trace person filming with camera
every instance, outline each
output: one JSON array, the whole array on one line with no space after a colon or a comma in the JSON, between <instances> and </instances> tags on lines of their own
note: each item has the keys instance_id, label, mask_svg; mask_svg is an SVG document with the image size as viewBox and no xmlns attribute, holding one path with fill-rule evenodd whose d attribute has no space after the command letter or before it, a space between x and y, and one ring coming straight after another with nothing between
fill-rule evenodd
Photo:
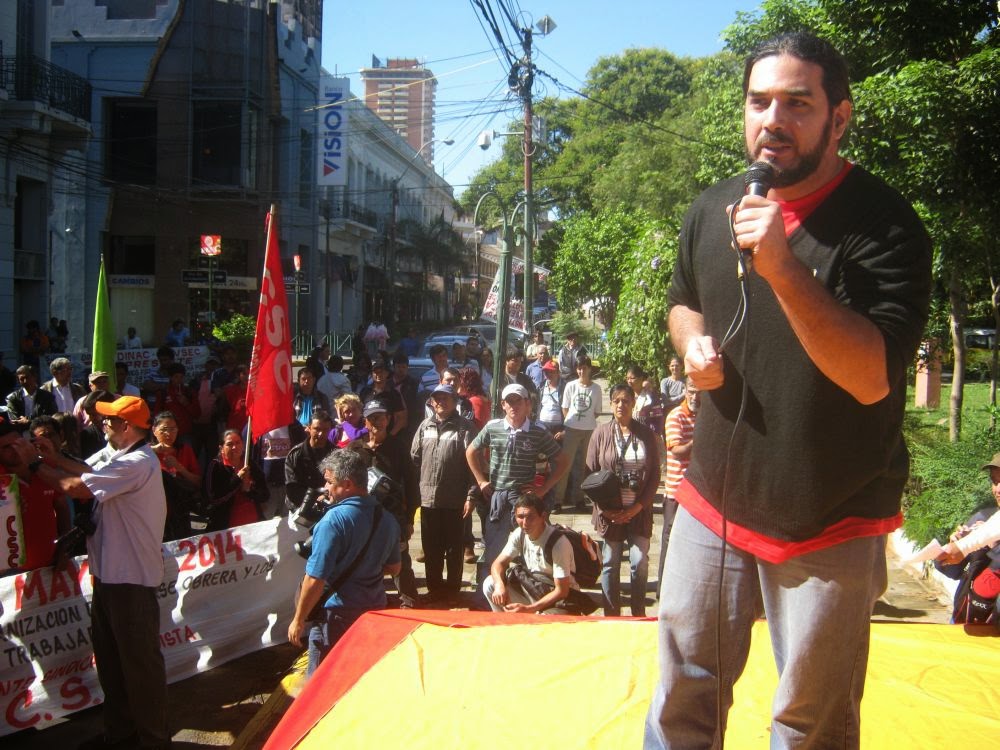
<instances>
[{"instance_id":1,"label":"person filming with camera","mask_svg":"<svg viewBox=\"0 0 1000 750\"><path fill-rule=\"evenodd\" d=\"M621 616L620 570L624 543L629 544L630 582L630 606L632 616L646 616L645 601L648 576L648 554L653 524L653 501L660 479L658 436L632 416L636 398L632 388L622 383L611 387L609 396L613 420L599 425L593 432L587 448L586 471L588 475L601 470L614 472L620 486L621 510L601 510L595 502L593 517L594 529L604 537L601 583L604 599L605 616Z\"/></svg>"},{"instance_id":2,"label":"person filming with camera","mask_svg":"<svg viewBox=\"0 0 1000 750\"><path fill-rule=\"evenodd\" d=\"M383 575L398 575L401 568L399 523L367 492L368 472L364 459L354 451L338 450L327 455L320 464L330 507L312 529L312 549L305 568L305 574L296 599L295 613L288 629L288 640L300 648L308 642L308 662L307 675L311 676L326 655L358 617L364 612L387 607Z\"/></svg>"}]
</instances>

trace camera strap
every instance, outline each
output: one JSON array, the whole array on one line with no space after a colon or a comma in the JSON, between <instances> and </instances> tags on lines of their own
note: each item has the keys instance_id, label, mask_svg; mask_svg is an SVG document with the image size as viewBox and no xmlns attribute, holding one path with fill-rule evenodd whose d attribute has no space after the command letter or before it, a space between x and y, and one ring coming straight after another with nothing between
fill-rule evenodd
<instances>
[{"instance_id":1,"label":"camera strap","mask_svg":"<svg viewBox=\"0 0 1000 750\"><path fill-rule=\"evenodd\" d=\"M336 580L329 584L328 591L332 592L338 590L350 577L355 571L366 554L381 521L383 510L381 504L376 504L373 515L371 530L365 543L351 564L340 574Z\"/></svg>"},{"instance_id":2,"label":"camera strap","mask_svg":"<svg viewBox=\"0 0 1000 750\"><path fill-rule=\"evenodd\" d=\"M628 449L631 445L638 459L638 453L636 439L634 432L630 432L628 439L626 440L617 421L614 425L614 433L615 443L617 450L617 459L619 463L623 465L625 460Z\"/></svg>"}]
</instances>

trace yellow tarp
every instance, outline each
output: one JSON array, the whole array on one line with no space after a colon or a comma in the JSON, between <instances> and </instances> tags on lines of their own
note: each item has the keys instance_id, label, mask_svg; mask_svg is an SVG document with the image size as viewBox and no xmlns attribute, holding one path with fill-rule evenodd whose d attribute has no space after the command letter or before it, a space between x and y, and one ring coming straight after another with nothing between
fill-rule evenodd
<instances>
[{"instance_id":1,"label":"yellow tarp","mask_svg":"<svg viewBox=\"0 0 1000 750\"><path fill-rule=\"evenodd\" d=\"M532 748L641 748L644 718L656 679L656 622L594 621L535 625L451 628L423 623L378 661L307 735L300 748L408 748L412 750ZM958 626L874 624L862 719L862 748L992 747L1000 737L1000 638L972 638ZM737 685L726 748L762 748L768 744L769 711L776 675L765 623L756 623L748 667Z\"/></svg>"}]
</instances>

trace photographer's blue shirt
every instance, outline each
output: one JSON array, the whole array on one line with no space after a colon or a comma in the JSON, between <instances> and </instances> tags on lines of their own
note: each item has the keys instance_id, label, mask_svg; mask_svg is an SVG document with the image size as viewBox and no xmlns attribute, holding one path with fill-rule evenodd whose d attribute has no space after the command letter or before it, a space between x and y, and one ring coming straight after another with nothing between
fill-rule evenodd
<instances>
[{"instance_id":1,"label":"photographer's blue shirt","mask_svg":"<svg viewBox=\"0 0 1000 750\"><path fill-rule=\"evenodd\" d=\"M329 510L313 527L313 550L305 569L306 574L330 582L335 581L356 559L367 541L371 530L377 501L370 496L346 498ZM328 608L343 608L362 611L383 608L387 605L383 581L383 567L400 562L400 528L392 514L384 510L378 527L364 556L348 579L329 597L324 606Z\"/></svg>"}]
</instances>

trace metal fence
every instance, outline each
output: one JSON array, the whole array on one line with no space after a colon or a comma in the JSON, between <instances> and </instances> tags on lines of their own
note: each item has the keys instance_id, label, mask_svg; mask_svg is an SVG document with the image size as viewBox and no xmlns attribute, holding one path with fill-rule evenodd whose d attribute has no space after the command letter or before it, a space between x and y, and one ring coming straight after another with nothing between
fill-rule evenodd
<instances>
[{"instance_id":1,"label":"metal fence","mask_svg":"<svg viewBox=\"0 0 1000 750\"><path fill-rule=\"evenodd\" d=\"M0 57L0 86L12 94L14 99L20 101L36 101L81 119L89 121L91 117L92 86L85 79L44 59L29 55Z\"/></svg>"},{"instance_id":2,"label":"metal fence","mask_svg":"<svg viewBox=\"0 0 1000 750\"><path fill-rule=\"evenodd\" d=\"M293 337L292 346L293 357L303 359L309 356L314 348L326 344L330 345L331 353L343 356L351 354L354 331L333 331L325 333L300 332L297 337Z\"/></svg>"}]
</instances>

